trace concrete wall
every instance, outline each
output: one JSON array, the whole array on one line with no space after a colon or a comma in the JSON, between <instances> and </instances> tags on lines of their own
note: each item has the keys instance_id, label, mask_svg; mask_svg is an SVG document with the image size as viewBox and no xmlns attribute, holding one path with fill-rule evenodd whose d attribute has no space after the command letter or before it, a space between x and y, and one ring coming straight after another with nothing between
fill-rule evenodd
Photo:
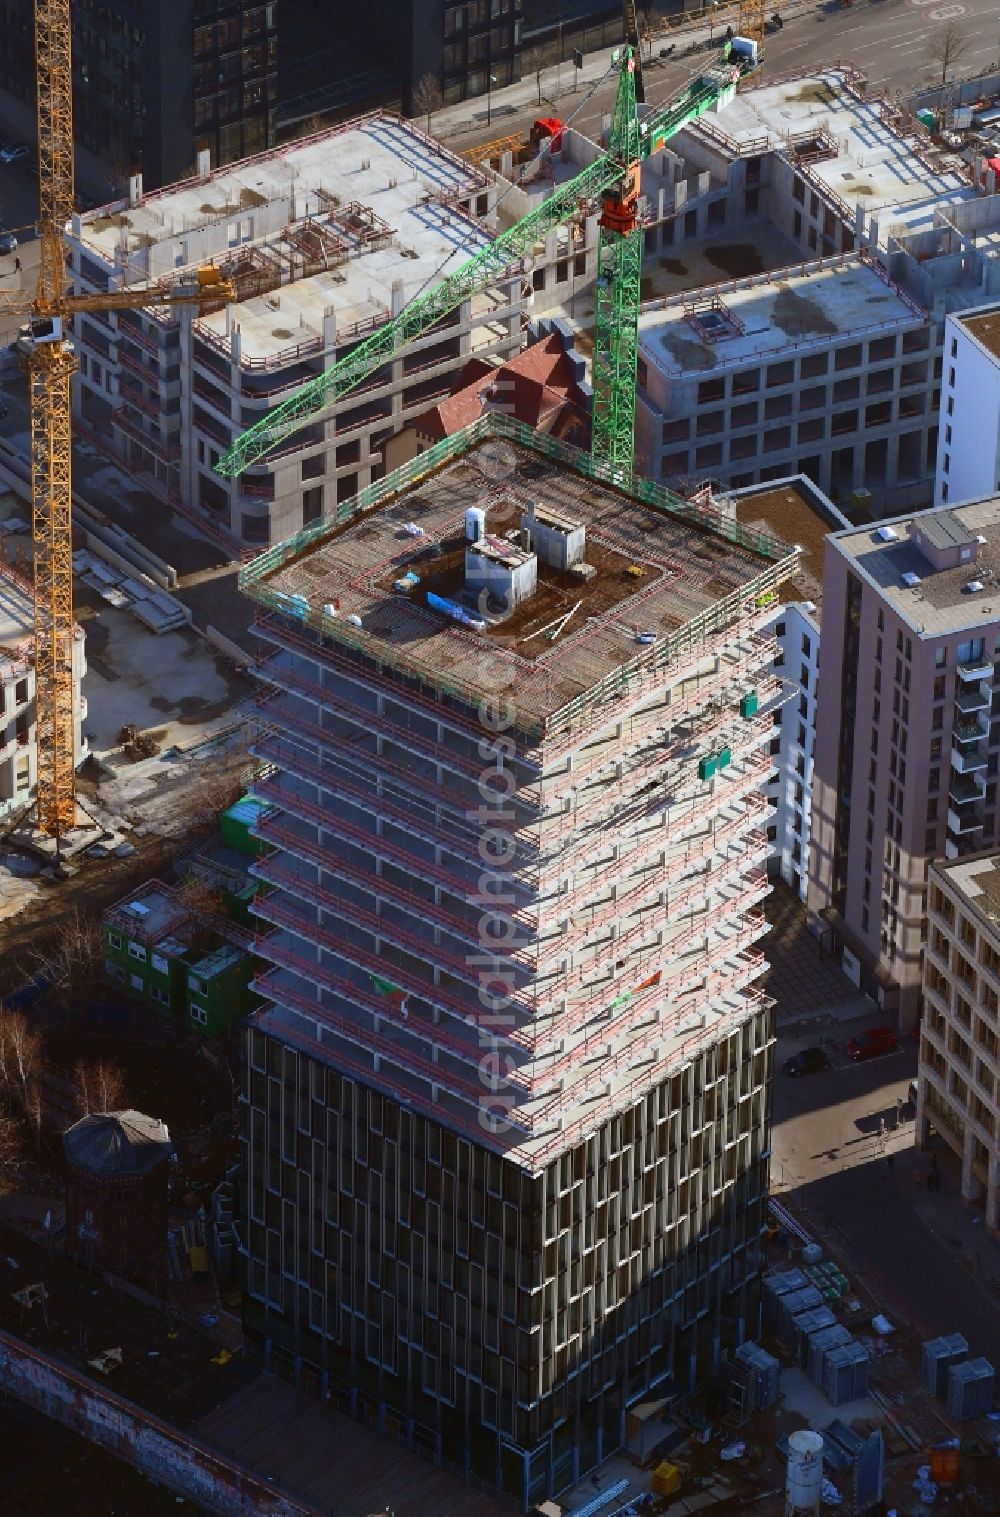
<instances>
[{"instance_id":1,"label":"concrete wall","mask_svg":"<svg viewBox=\"0 0 1000 1517\"><path fill-rule=\"evenodd\" d=\"M270 1485L237 1464L134 1405L5 1332L0 1332L0 1389L80 1435L169 1488L226 1517L324 1517L317 1509Z\"/></svg>"},{"instance_id":2,"label":"concrete wall","mask_svg":"<svg viewBox=\"0 0 1000 1517\"><path fill-rule=\"evenodd\" d=\"M946 321L939 432L934 495L935 506L992 495L1000 486L1000 361L951 318Z\"/></svg>"}]
</instances>

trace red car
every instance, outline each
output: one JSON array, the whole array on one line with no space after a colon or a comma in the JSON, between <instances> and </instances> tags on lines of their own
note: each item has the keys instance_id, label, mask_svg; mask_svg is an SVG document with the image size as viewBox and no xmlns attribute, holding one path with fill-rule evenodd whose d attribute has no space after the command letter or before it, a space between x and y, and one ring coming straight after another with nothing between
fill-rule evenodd
<instances>
[{"instance_id":1,"label":"red car","mask_svg":"<svg viewBox=\"0 0 1000 1517\"><path fill-rule=\"evenodd\" d=\"M892 1029L883 1027L867 1028L860 1037L846 1042L846 1055L853 1061L860 1061L899 1050L898 1036Z\"/></svg>"}]
</instances>

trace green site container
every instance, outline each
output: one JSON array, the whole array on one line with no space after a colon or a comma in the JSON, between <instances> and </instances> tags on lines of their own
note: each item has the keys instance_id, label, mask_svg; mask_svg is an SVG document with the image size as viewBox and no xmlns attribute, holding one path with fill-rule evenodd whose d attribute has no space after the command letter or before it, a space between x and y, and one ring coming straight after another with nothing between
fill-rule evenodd
<instances>
[{"instance_id":1,"label":"green site container","mask_svg":"<svg viewBox=\"0 0 1000 1517\"><path fill-rule=\"evenodd\" d=\"M759 706L759 698L756 691L749 691L742 699L740 703L740 714L744 719L748 719L752 717L757 713Z\"/></svg>"},{"instance_id":2,"label":"green site container","mask_svg":"<svg viewBox=\"0 0 1000 1517\"><path fill-rule=\"evenodd\" d=\"M928 131L933 132L936 128L937 122L935 113L931 109L924 108L916 112L916 118Z\"/></svg>"},{"instance_id":3,"label":"green site container","mask_svg":"<svg viewBox=\"0 0 1000 1517\"><path fill-rule=\"evenodd\" d=\"M717 759L713 756L705 756L699 760L698 767L698 775L700 780L706 780L715 774L717 766Z\"/></svg>"},{"instance_id":4,"label":"green site container","mask_svg":"<svg viewBox=\"0 0 1000 1517\"><path fill-rule=\"evenodd\" d=\"M719 751L717 760L718 768L721 769L726 767L732 762L732 750L728 746Z\"/></svg>"},{"instance_id":5,"label":"green site container","mask_svg":"<svg viewBox=\"0 0 1000 1517\"><path fill-rule=\"evenodd\" d=\"M248 794L222 813L220 819L220 832L223 843L244 854L255 857L263 853L267 846L251 835L251 831L264 807L264 803Z\"/></svg>"}]
</instances>

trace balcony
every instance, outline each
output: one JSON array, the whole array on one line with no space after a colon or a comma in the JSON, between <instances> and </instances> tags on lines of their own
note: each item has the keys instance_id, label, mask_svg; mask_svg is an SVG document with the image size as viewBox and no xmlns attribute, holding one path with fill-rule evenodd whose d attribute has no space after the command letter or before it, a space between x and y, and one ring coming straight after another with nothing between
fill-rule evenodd
<instances>
[{"instance_id":1,"label":"balcony","mask_svg":"<svg viewBox=\"0 0 1000 1517\"><path fill-rule=\"evenodd\" d=\"M991 702L991 693L988 686L974 684L965 689L960 688L956 690L955 699L955 709L964 716L971 716L977 713L989 709Z\"/></svg>"},{"instance_id":2,"label":"balcony","mask_svg":"<svg viewBox=\"0 0 1000 1517\"><path fill-rule=\"evenodd\" d=\"M949 807L947 815L948 831L960 836L980 829L984 826L985 818L981 809L977 807L969 808L963 808L961 812Z\"/></svg>"},{"instance_id":3,"label":"balcony","mask_svg":"<svg viewBox=\"0 0 1000 1517\"><path fill-rule=\"evenodd\" d=\"M956 774L952 772L949 778L949 797L959 805L965 805L984 799L986 788L985 777L980 774L971 775L965 774Z\"/></svg>"},{"instance_id":4,"label":"balcony","mask_svg":"<svg viewBox=\"0 0 1000 1517\"><path fill-rule=\"evenodd\" d=\"M989 716L980 709L974 716L957 719L953 722L952 736L953 742L964 744L974 742L989 735L990 725Z\"/></svg>"},{"instance_id":5,"label":"balcony","mask_svg":"<svg viewBox=\"0 0 1000 1517\"><path fill-rule=\"evenodd\" d=\"M974 683L986 680L992 680L994 671L993 662L984 656L980 656L967 662L958 664L957 669L958 679L966 683Z\"/></svg>"},{"instance_id":6,"label":"balcony","mask_svg":"<svg viewBox=\"0 0 1000 1517\"><path fill-rule=\"evenodd\" d=\"M987 765L987 753L982 746L953 746L951 753L951 763L953 770L962 775L985 769Z\"/></svg>"}]
</instances>

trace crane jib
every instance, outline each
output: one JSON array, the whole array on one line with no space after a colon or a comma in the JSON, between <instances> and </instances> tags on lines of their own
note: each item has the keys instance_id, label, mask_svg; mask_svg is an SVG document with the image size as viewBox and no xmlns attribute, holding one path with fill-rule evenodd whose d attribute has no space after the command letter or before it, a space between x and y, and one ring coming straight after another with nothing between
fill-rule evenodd
<instances>
[{"instance_id":1,"label":"crane jib","mask_svg":"<svg viewBox=\"0 0 1000 1517\"><path fill-rule=\"evenodd\" d=\"M746 66L714 65L669 103L639 119L635 107L634 74L622 67L611 133L611 149L550 195L540 206L495 239L427 293L419 293L403 311L290 398L282 402L237 439L214 467L224 477L236 478L333 403L376 376L379 368L408 342L426 334L466 300L505 278L516 278L515 264L547 233L579 213L582 204L593 202L621 181L629 163L658 151L675 132L713 106L728 103ZM631 50L622 51L626 66Z\"/></svg>"}]
</instances>

